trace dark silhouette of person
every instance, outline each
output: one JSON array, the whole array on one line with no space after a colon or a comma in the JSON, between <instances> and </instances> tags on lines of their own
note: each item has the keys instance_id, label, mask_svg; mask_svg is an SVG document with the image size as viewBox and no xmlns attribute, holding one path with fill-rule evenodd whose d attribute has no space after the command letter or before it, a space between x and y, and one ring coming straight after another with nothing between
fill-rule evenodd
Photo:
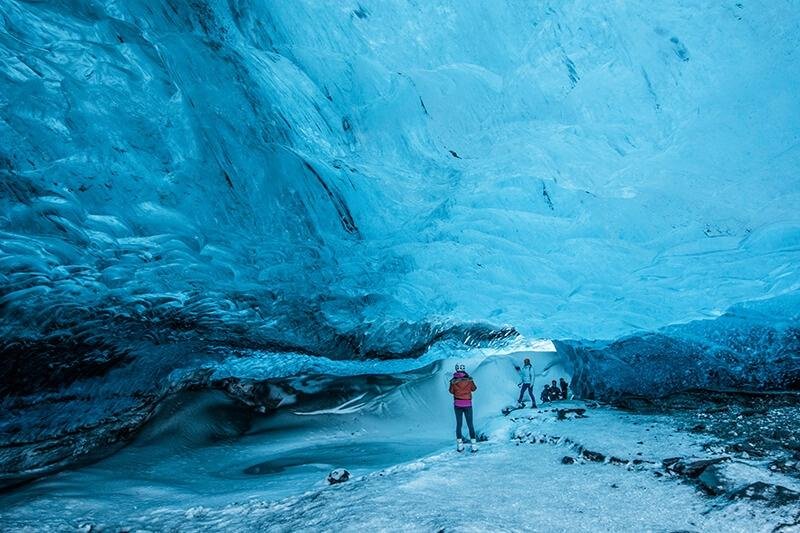
<instances>
[{"instance_id":1,"label":"dark silhouette of person","mask_svg":"<svg viewBox=\"0 0 800 533\"><path fill-rule=\"evenodd\" d=\"M550 391L551 401L556 401L560 399L560 392L556 380L552 380L551 383L550 387Z\"/></svg>"},{"instance_id":2,"label":"dark silhouette of person","mask_svg":"<svg viewBox=\"0 0 800 533\"><path fill-rule=\"evenodd\" d=\"M563 377L559 379L559 384L561 392L561 399L567 400L568 396L568 384L564 378Z\"/></svg>"},{"instance_id":3,"label":"dark silhouette of person","mask_svg":"<svg viewBox=\"0 0 800 533\"><path fill-rule=\"evenodd\" d=\"M550 387L551 386L546 384L544 387L542 392L540 398L543 403L545 402L549 402L551 397Z\"/></svg>"}]
</instances>

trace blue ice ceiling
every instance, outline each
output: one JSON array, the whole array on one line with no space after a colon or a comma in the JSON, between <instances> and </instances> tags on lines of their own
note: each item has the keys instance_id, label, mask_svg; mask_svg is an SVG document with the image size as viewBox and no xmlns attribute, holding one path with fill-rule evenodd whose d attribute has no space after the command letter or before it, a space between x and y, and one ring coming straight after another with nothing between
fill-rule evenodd
<instances>
[{"instance_id":1,"label":"blue ice ceiling","mask_svg":"<svg viewBox=\"0 0 800 533\"><path fill-rule=\"evenodd\" d=\"M251 408L269 412L290 396L301 402L328 387L341 393L402 382L396 371L379 378L341 376L376 373L374 364L328 360L403 359L397 368L412 369L453 354L453 350L526 336L553 338L573 366L573 389L585 396L666 393L688 387L800 387L800 102L800 19L795 2L737 0L712 2L520 2L100 0L3 1L0 5L0 409L0 486L51 471L130 438L166 395L189 388L219 388Z\"/></svg>"},{"instance_id":2,"label":"blue ice ceiling","mask_svg":"<svg viewBox=\"0 0 800 533\"><path fill-rule=\"evenodd\" d=\"M6 1L0 7L0 266L3 349L19 390L32 391L45 382L104 374L151 348L157 353L146 380L209 345L285 350L337 358L417 356L439 337L495 339L514 328L528 336L570 339L611 339L720 315L738 303L791 297L800 288L800 103L800 25L794 1L652 2L179 1ZM78 377L66 363L39 381L26 352L81 363ZM793 320L798 312L794 304L777 311Z\"/></svg>"}]
</instances>

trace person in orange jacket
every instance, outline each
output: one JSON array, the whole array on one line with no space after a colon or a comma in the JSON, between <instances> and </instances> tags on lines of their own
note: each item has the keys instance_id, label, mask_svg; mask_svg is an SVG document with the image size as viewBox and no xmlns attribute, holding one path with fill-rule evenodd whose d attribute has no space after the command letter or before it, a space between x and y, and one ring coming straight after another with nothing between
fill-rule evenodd
<instances>
[{"instance_id":1,"label":"person in orange jacket","mask_svg":"<svg viewBox=\"0 0 800 533\"><path fill-rule=\"evenodd\" d=\"M462 434L462 419L466 419L468 429L471 442L471 451L474 452L478 451L473 423L472 394L477 388L472 378L466 373L464 364L455 364L455 371L450 381L449 392L454 396L454 409L456 420L457 451L461 453L464 449L464 442Z\"/></svg>"}]
</instances>

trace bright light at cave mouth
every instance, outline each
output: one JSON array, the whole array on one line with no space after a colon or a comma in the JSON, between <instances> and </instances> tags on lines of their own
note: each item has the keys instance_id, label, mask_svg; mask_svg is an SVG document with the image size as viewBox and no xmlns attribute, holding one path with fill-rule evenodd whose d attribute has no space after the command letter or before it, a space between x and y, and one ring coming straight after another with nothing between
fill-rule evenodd
<instances>
[{"instance_id":1,"label":"bright light at cave mouth","mask_svg":"<svg viewBox=\"0 0 800 533\"><path fill-rule=\"evenodd\" d=\"M0 505L0 530L387 530L399 523L418 530L774 530L800 527L800 443L792 430L800 419L800 113L799 10L793 0L729 0L641 3L409 0L196 0L3 1L0 5ZM476 442L456 443L456 415L471 402ZM445 479L457 484L464 504L453 509ZM520 480L554 480L535 487Z\"/></svg>"},{"instance_id":2,"label":"bright light at cave mouth","mask_svg":"<svg viewBox=\"0 0 800 533\"><path fill-rule=\"evenodd\" d=\"M557 351L552 341L547 339L538 339L530 341L528 349L532 351L541 352L555 352Z\"/></svg>"}]
</instances>

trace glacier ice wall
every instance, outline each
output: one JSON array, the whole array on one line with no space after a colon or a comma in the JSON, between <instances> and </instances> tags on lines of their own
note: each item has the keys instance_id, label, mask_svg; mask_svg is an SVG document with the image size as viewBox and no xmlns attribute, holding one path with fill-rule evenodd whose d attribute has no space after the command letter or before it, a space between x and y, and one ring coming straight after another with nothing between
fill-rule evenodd
<instances>
[{"instance_id":1,"label":"glacier ice wall","mask_svg":"<svg viewBox=\"0 0 800 533\"><path fill-rule=\"evenodd\" d=\"M478 2L170 0L5 0L0 7L0 394L16 416L3 431L19 434L18 418L35 422L26 435L101 423L111 414L134 411L175 385L174 372L221 360L235 350L327 356L336 359L417 357L439 340L479 345L516 335L568 339L643 338L658 344L669 325L716 318L741 302L775 301L775 319L795 323L800 263L800 106L798 102L800 18L794 2L734 0L657 5L643 2ZM75 408L39 414L38 394L68 395ZM661 355L644 358L658 368Z\"/></svg>"},{"instance_id":2,"label":"glacier ice wall","mask_svg":"<svg viewBox=\"0 0 800 533\"><path fill-rule=\"evenodd\" d=\"M18 335L85 322L83 314L142 322L154 317L194 326L236 325L256 339L319 349L339 332L376 331L419 320L508 323L528 333L556 337L605 338L718 314L739 301L774 297L797 289L799 106L796 99L798 18L791 2L688 2L677 6L565 4L559 5L385 2L13 2L3 3L2 121L4 325Z\"/></svg>"},{"instance_id":3,"label":"glacier ice wall","mask_svg":"<svg viewBox=\"0 0 800 533\"><path fill-rule=\"evenodd\" d=\"M609 400L627 396L657 397L691 389L773 390L800 389L800 325L797 315L786 315L786 309L797 309L800 305L797 294L766 301L736 305L716 320L702 320L667 327L655 332L628 336L611 341L557 341L561 357L571 362L573 390L581 397Z\"/></svg>"}]
</instances>

